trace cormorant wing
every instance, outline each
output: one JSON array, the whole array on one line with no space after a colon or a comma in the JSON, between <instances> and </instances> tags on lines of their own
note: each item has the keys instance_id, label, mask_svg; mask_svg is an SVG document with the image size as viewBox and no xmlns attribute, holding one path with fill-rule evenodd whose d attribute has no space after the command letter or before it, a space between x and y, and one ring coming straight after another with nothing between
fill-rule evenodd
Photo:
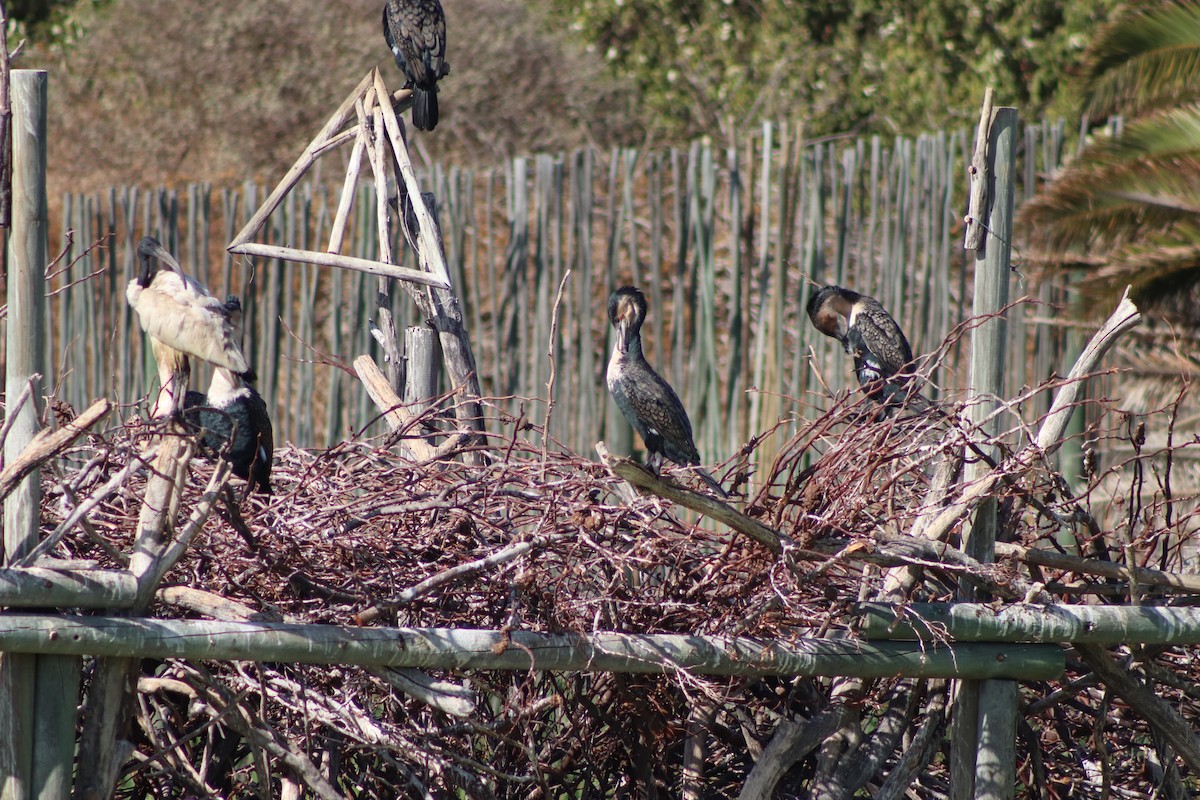
<instances>
[{"instance_id":1,"label":"cormorant wing","mask_svg":"<svg viewBox=\"0 0 1200 800\"><path fill-rule=\"evenodd\" d=\"M911 370L913 355L909 344L901 328L882 306L873 301L865 304L855 313L850 332L847 336L847 350L851 352L851 337L855 338L854 346L863 349L865 355L876 364L882 378L888 378L899 373Z\"/></svg>"},{"instance_id":2,"label":"cormorant wing","mask_svg":"<svg viewBox=\"0 0 1200 800\"><path fill-rule=\"evenodd\" d=\"M384 12L385 39L396 58L397 64L412 82L423 87L428 87L442 77L446 40L445 18L438 0L387 0Z\"/></svg>"},{"instance_id":3,"label":"cormorant wing","mask_svg":"<svg viewBox=\"0 0 1200 800\"><path fill-rule=\"evenodd\" d=\"M267 494L271 492L269 481L273 460L273 427L265 401L253 387L246 386L251 390L246 406L252 429L258 431L258 441L251 469L251 482Z\"/></svg>"},{"instance_id":4,"label":"cormorant wing","mask_svg":"<svg viewBox=\"0 0 1200 800\"><path fill-rule=\"evenodd\" d=\"M659 380L654 382L655 388L646 393L646 404L642 415L647 428L653 433L661 437L664 454L673 461L683 464L698 464L700 460L693 439L693 433L688 416L673 388L658 376Z\"/></svg>"}]
</instances>

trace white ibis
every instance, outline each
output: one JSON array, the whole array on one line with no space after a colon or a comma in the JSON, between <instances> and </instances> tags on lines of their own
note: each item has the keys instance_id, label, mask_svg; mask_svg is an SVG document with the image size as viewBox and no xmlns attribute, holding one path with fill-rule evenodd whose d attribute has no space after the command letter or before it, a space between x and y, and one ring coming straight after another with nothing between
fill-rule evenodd
<instances>
[{"instance_id":1,"label":"white ibis","mask_svg":"<svg viewBox=\"0 0 1200 800\"><path fill-rule=\"evenodd\" d=\"M174 415L181 409L190 369L188 358L195 357L244 377L253 377L238 340L236 325L225 305L208 293L202 284L184 274L178 263L156 239L146 236L140 241L137 249L140 266L139 274L127 285L126 298L137 314L141 327L149 335L153 352L158 366L161 388L152 413L156 417Z\"/></svg>"}]
</instances>

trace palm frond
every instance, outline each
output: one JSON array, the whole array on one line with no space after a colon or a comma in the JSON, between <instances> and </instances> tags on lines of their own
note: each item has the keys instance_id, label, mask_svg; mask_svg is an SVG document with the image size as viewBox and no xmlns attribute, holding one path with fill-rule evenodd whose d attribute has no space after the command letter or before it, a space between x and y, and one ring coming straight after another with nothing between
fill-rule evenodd
<instances>
[{"instance_id":1,"label":"palm frond","mask_svg":"<svg viewBox=\"0 0 1200 800\"><path fill-rule=\"evenodd\" d=\"M1086 277L1086 290L1094 294L1110 294L1132 285L1134 301L1148 308L1152 306L1159 315L1180 321L1195 322L1196 310L1200 305L1200 226L1185 223L1169 233L1112 253L1107 263Z\"/></svg>"},{"instance_id":2,"label":"palm frond","mask_svg":"<svg viewBox=\"0 0 1200 800\"><path fill-rule=\"evenodd\" d=\"M1018 224L1028 232L1028 240L1052 261L1066 262L1083 254L1101 254L1149 236L1165 233L1181 222L1194 221L1200 208L1200 106L1193 105L1161 112L1129 124L1119 138L1098 141L1087 147L1060 175L1022 207Z\"/></svg>"},{"instance_id":3,"label":"palm frond","mask_svg":"<svg viewBox=\"0 0 1200 800\"><path fill-rule=\"evenodd\" d=\"M1196 99L1200 85L1200 3L1193 0L1171 0L1138 6L1102 29L1091 45L1085 75L1086 110L1089 115L1098 116L1113 114L1139 115Z\"/></svg>"}]
</instances>

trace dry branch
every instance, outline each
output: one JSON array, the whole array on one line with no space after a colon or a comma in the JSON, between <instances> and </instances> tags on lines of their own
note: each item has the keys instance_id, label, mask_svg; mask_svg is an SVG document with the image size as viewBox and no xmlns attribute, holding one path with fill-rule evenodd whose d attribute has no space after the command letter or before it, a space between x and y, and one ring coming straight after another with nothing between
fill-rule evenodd
<instances>
[{"instance_id":1,"label":"dry branch","mask_svg":"<svg viewBox=\"0 0 1200 800\"><path fill-rule=\"evenodd\" d=\"M1033 469L1046 456L1058 449L1086 376L1094 372L1100 361L1122 333L1140 322L1141 317L1135 305L1126 296L1102 327L1092 338L1072 368L1063 386L1058 390L1050 411L1042 423L1035 443L1029 445L987 475L971 484L929 524L924 534L931 539L942 539L984 499L992 494L1005 475L1018 477Z\"/></svg>"},{"instance_id":2,"label":"dry branch","mask_svg":"<svg viewBox=\"0 0 1200 800\"><path fill-rule=\"evenodd\" d=\"M412 429L420 424L421 417L409 413L388 380L369 355L362 355L354 360L354 368L372 400L383 416L391 431L402 431ZM469 441L470 434L460 433L452 436L446 441L436 447L427 443L422 436L405 437L402 442L419 462L432 462L448 456Z\"/></svg>"},{"instance_id":3,"label":"dry branch","mask_svg":"<svg viewBox=\"0 0 1200 800\"><path fill-rule=\"evenodd\" d=\"M757 760L754 768L747 778L739 796L739 800L767 800L775 796L776 787L787 771L853 719L854 715L846 705L837 704L804 721L781 720L771 741Z\"/></svg>"},{"instance_id":4,"label":"dry branch","mask_svg":"<svg viewBox=\"0 0 1200 800\"><path fill-rule=\"evenodd\" d=\"M7 497L20 483L23 478L44 463L58 454L108 414L112 404L106 399L100 399L76 418L59 429L53 431L46 429L40 431L18 457L6 466L0 474L0 498Z\"/></svg>"},{"instance_id":5,"label":"dry branch","mask_svg":"<svg viewBox=\"0 0 1200 800\"><path fill-rule=\"evenodd\" d=\"M1200 741L1193 726L1150 688L1141 682L1126 668L1119 666L1108 652L1098 645L1082 644L1075 648L1104 684L1121 697L1175 748L1194 774L1200 774Z\"/></svg>"},{"instance_id":6,"label":"dry branch","mask_svg":"<svg viewBox=\"0 0 1200 800\"><path fill-rule=\"evenodd\" d=\"M241 697L236 696L215 682L208 680L199 671L191 670L189 676L191 684L205 701L204 710L214 718L225 724L283 763L296 778L301 781L322 800L344 800L344 796L323 776L315 764L300 750L281 733L259 719L257 715L243 706Z\"/></svg>"},{"instance_id":7,"label":"dry branch","mask_svg":"<svg viewBox=\"0 0 1200 800\"><path fill-rule=\"evenodd\" d=\"M595 448L603 463L618 477L641 489L703 514L745 535L766 548L774 555L782 554L785 548L795 546L777 531L737 511L723 501L685 489L654 475L632 459L614 456L608 451L604 442L597 442Z\"/></svg>"}]
</instances>

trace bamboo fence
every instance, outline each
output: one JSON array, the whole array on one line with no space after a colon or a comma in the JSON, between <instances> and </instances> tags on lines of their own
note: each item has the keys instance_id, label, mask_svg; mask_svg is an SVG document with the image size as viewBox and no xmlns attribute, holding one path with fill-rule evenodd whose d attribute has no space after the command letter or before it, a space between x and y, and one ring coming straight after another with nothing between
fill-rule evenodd
<instances>
[{"instance_id":1,"label":"bamboo fence","mask_svg":"<svg viewBox=\"0 0 1200 800\"><path fill-rule=\"evenodd\" d=\"M547 431L552 442L582 454L600 437L620 453L632 447L631 435L605 394L603 376L610 336L604 309L609 291L630 281L646 289L652 307L645 331L648 357L676 387L690 413L701 452L708 461L724 460L754 436L846 387L849 374L834 342L813 332L803 312L809 281L842 283L879 298L904 323L916 353L932 353L970 313L969 281L961 244L969 131L941 132L915 138L806 141L795 125L767 124L734 147L699 141L683 149L595 151L515 158L495 170L475 171L437 165L420 177L437 198L449 267L478 356L481 384L494 412L545 422L550 338L558 287L569 269L553 345L558 406ZM96 195L63 195L59 245L71 242L47 314L47 352L57 354L48 382L59 399L79 409L99 395L131 404L147 396L155 382L153 361L124 299L124 287L133 274L135 241L144 234L158 236L216 294L242 295L248 348L275 421L276 439L306 447L329 446L377 422L377 412L347 365L362 352L383 360L369 329L377 303L374 277L271 259L229 256L223 248L261 203L265 186L249 182L229 189L194 183L177 189L117 187ZM308 179L269 220L261 239L307 249L328 241L340 182ZM1012 315L1016 335L1032 358L1014 358L1005 395L1054 373L1065 361L1066 338L1059 328L1025 321L1038 310L1024 307ZM1062 122L1024 126L1018 158L1017 203L1060 161L1065 139ZM342 249L347 255L376 258L373 188L360 187ZM953 393L966 382L956 342L930 372L932 394ZM396 328L422 324L407 296L393 298ZM1050 286L1039 289L1044 300L1060 299ZM413 253L395 243L408 265ZM1029 407L1030 420L1045 410Z\"/></svg>"}]
</instances>

